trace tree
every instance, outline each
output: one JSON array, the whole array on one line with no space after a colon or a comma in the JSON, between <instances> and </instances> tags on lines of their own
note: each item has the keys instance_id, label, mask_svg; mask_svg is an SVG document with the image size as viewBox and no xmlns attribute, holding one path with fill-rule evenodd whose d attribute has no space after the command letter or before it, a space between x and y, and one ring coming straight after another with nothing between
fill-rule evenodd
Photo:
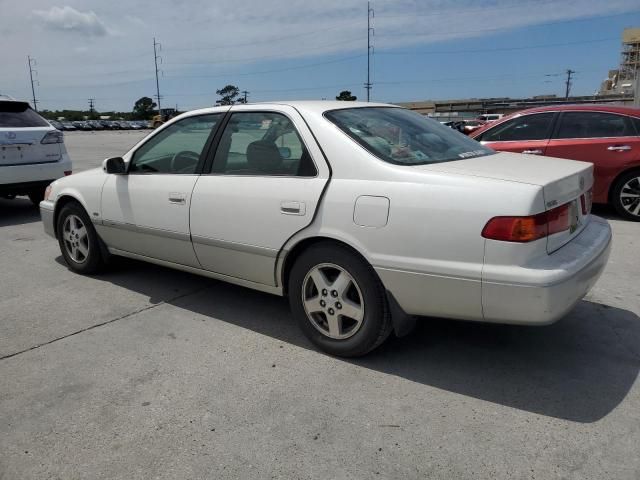
<instances>
[{"instance_id":1,"label":"tree","mask_svg":"<svg viewBox=\"0 0 640 480\"><path fill-rule=\"evenodd\" d=\"M356 101L357 97L352 95L351 91L345 90L346 91L341 91L339 95L337 97L336 95L336 100L343 101Z\"/></svg>"},{"instance_id":2,"label":"tree","mask_svg":"<svg viewBox=\"0 0 640 480\"><path fill-rule=\"evenodd\" d=\"M157 105L150 97L142 97L136 101L133 108L133 115L136 119L147 120L151 118Z\"/></svg>"},{"instance_id":3,"label":"tree","mask_svg":"<svg viewBox=\"0 0 640 480\"><path fill-rule=\"evenodd\" d=\"M221 96L221 99L217 100L216 105L232 105L236 103L244 103L242 99L237 99L240 94L239 88L233 85L226 85L225 87L219 90L215 90L217 95Z\"/></svg>"}]
</instances>

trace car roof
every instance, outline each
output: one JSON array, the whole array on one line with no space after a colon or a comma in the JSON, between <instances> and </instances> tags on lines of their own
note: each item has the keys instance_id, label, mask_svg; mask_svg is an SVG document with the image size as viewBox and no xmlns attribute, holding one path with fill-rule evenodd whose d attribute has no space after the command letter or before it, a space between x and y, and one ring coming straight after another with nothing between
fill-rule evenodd
<instances>
[{"instance_id":1,"label":"car roof","mask_svg":"<svg viewBox=\"0 0 640 480\"><path fill-rule=\"evenodd\" d=\"M554 105L532 108L515 112L513 114L522 114L555 111L593 111L623 114L633 116L640 116L640 108L631 107L619 105L597 104L563 104L561 105Z\"/></svg>"},{"instance_id":2,"label":"car roof","mask_svg":"<svg viewBox=\"0 0 640 480\"><path fill-rule=\"evenodd\" d=\"M354 108L377 107L387 107L402 108L397 105L369 102L356 101L318 100L302 100L298 101L282 101L260 102L244 104L237 104L232 106L248 106L263 107L267 108L271 106L290 106L298 109L320 114L332 110ZM231 106L217 106L191 111L187 113L192 114L198 114L219 112L228 110Z\"/></svg>"}]
</instances>

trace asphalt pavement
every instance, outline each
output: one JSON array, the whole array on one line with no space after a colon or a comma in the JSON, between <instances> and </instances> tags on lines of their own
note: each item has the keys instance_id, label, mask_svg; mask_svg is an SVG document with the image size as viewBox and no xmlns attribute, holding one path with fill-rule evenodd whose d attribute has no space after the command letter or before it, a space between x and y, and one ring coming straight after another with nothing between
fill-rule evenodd
<instances>
[{"instance_id":1,"label":"asphalt pavement","mask_svg":"<svg viewBox=\"0 0 640 480\"><path fill-rule=\"evenodd\" d=\"M55 240L44 235L37 210L25 198L0 202L0 479L372 479L640 479L640 286L640 224L620 220L607 208L598 207L595 212L608 218L614 230L614 246L607 269L590 294L563 320L548 327L517 327L423 318L411 336L391 340L365 358L354 360L335 359L315 350L294 324L285 299L177 271L124 259L100 276L80 276L67 270ZM105 157L122 154L146 132L96 132L65 135L77 171L99 165Z\"/></svg>"}]
</instances>

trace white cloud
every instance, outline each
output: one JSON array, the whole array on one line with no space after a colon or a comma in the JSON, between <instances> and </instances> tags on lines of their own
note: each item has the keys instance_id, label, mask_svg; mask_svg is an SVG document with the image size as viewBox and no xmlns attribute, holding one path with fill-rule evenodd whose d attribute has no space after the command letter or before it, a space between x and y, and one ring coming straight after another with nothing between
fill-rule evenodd
<instances>
[{"instance_id":1,"label":"white cloud","mask_svg":"<svg viewBox=\"0 0 640 480\"><path fill-rule=\"evenodd\" d=\"M32 13L42 20L47 27L52 29L79 33L91 36L103 36L108 35L109 31L101 19L93 11L81 12L69 6L60 7L54 6L47 10L36 10Z\"/></svg>"}]
</instances>

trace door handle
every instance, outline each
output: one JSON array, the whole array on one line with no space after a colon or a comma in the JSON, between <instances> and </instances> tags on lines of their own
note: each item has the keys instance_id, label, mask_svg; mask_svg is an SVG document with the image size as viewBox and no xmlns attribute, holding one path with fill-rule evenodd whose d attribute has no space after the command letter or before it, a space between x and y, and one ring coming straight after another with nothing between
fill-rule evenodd
<instances>
[{"instance_id":1,"label":"door handle","mask_svg":"<svg viewBox=\"0 0 640 480\"><path fill-rule=\"evenodd\" d=\"M523 154L542 155L542 150L538 149L530 149L532 150L527 149L522 151Z\"/></svg>"},{"instance_id":2,"label":"door handle","mask_svg":"<svg viewBox=\"0 0 640 480\"><path fill-rule=\"evenodd\" d=\"M280 205L280 209L281 213L291 215L305 215L306 211L306 207L304 202L292 201L283 201Z\"/></svg>"},{"instance_id":3,"label":"door handle","mask_svg":"<svg viewBox=\"0 0 640 480\"><path fill-rule=\"evenodd\" d=\"M170 193L168 197L169 203L179 205L184 205L186 202L186 194L182 193L174 192Z\"/></svg>"},{"instance_id":4,"label":"door handle","mask_svg":"<svg viewBox=\"0 0 640 480\"><path fill-rule=\"evenodd\" d=\"M612 145L607 148L608 151L630 151L631 149L632 148L628 145Z\"/></svg>"}]
</instances>

